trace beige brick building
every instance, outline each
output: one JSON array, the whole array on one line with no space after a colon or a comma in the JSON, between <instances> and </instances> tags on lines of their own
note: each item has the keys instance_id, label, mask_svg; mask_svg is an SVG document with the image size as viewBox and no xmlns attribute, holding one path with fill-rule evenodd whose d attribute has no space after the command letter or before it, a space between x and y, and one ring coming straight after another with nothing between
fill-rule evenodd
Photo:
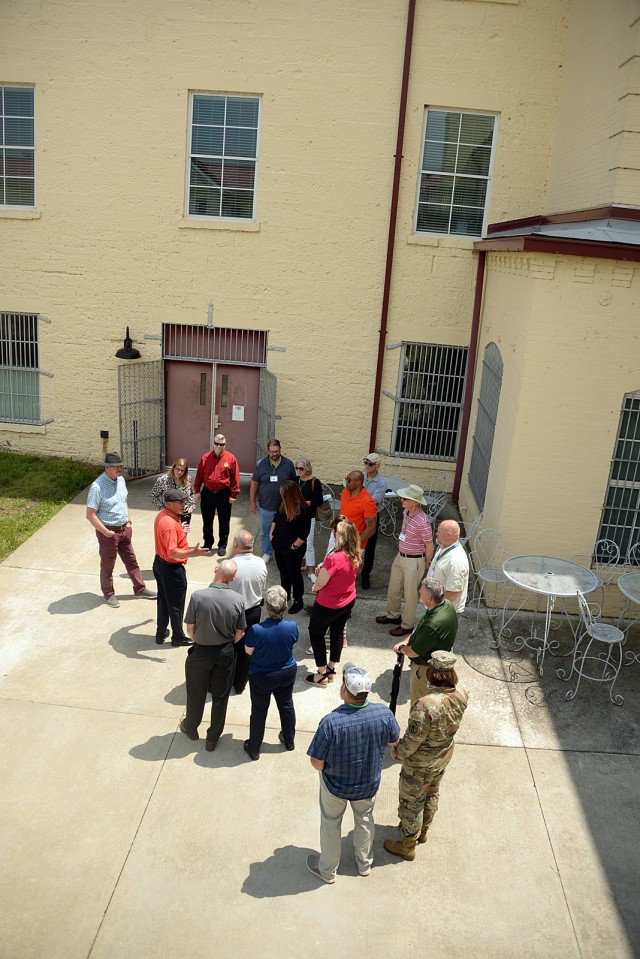
<instances>
[{"instance_id":1,"label":"beige brick building","mask_svg":"<svg viewBox=\"0 0 640 959\"><path fill-rule=\"evenodd\" d=\"M374 445L406 479L425 485L433 471L445 470L467 520L484 507L486 524L500 527L512 551L572 553L590 548L599 535L623 404L636 424L630 459L640 459L638 350L638 287L640 4L632 0L372 0L300 0L187 0L177 8L166 0L25 2L0 6L0 82L2 105L0 447L100 460L104 434L139 471L207 449L218 422L249 469L259 441L275 429L289 455L309 455L319 476L335 483ZM640 476L627 473L624 498L607 522L624 547L638 530ZM486 424L476 421L486 360L500 368L499 400ZM127 325L140 359L117 359ZM557 224L555 216L590 211Z\"/></svg>"}]
</instances>

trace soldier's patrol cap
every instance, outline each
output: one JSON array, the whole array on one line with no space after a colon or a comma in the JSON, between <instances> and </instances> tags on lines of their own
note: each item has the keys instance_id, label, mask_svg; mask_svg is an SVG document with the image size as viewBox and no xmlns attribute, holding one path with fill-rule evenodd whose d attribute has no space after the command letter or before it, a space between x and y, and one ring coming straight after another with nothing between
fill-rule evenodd
<instances>
[{"instance_id":1,"label":"soldier's patrol cap","mask_svg":"<svg viewBox=\"0 0 640 959\"><path fill-rule=\"evenodd\" d=\"M438 670L443 671L454 670L457 661L457 657L450 652L441 650L433 651L429 661L429 665Z\"/></svg>"},{"instance_id":2,"label":"soldier's patrol cap","mask_svg":"<svg viewBox=\"0 0 640 959\"><path fill-rule=\"evenodd\" d=\"M351 694L356 696L366 692L370 692L372 688L372 681L368 673L361 668L349 662L344 665L343 672L343 681L346 688Z\"/></svg>"},{"instance_id":3,"label":"soldier's patrol cap","mask_svg":"<svg viewBox=\"0 0 640 959\"><path fill-rule=\"evenodd\" d=\"M165 503L168 502L185 502L188 498L187 494L183 491L178 489L170 489L165 492L164 499Z\"/></svg>"}]
</instances>

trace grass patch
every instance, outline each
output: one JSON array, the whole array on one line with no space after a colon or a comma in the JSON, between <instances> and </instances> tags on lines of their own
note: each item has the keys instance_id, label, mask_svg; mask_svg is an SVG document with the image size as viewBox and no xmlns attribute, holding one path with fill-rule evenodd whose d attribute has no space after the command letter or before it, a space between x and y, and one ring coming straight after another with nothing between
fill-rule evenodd
<instances>
[{"instance_id":1,"label":"grass patch","mask_svg":"<svg viewBox=\"0 0 640 959\"><path fill-rule=\"evenodd\" d=\"M0 561L4 560L9 554L25 541L100 474L102 467L70 460L0 452Z\"/></svg>"}]
</instances>

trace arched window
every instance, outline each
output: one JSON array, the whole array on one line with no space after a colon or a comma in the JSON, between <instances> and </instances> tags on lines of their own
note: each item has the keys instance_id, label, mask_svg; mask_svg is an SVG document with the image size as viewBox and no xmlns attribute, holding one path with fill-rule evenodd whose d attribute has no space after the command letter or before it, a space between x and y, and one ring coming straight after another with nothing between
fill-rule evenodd
<instances>
[{"instance_id":1,"label":"arched window","mask_svg":"<svg viewBox=\"0 0 640 959\"><path fill-rule=\"evenodd\" d=\"M640 390L624 395L608 485L603 508L599 535L598 539L611 539L619 546L621 558L627 557L631 547L640 540Z\"/></svg>"},{"instance_id":2,"label":"arched window","mask_svg":"<svg viewBox=\"0 0 640 959\"><path fill-rule=\"evenodd\" d=\"M478 402L478 411L473 440L473 446L469 477L469 482L479 509L484 508L499 402L503 372L503 363L500 352L495 343L491 343L486 348L483 360L483 369Z\"/></svg>"}]
</instances>

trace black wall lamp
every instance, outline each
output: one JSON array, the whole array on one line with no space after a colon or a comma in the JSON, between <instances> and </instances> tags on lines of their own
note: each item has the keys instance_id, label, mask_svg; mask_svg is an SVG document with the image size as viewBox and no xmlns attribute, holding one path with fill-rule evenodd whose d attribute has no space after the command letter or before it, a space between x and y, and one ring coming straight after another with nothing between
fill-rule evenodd
<instances>
[{"instance_id":1,"label":"black wall lamp","mask_svg":"<svg viewBox=\"0 0 640 959\"><path fill-rule=\"evenodd\" d=\"M129 331L129 327L127 325L123 348L122 346L115 354L116 358L127 360L139 359L141 356L140 352L136 349L133 346Z\"/></svg>"}]
</instances>

